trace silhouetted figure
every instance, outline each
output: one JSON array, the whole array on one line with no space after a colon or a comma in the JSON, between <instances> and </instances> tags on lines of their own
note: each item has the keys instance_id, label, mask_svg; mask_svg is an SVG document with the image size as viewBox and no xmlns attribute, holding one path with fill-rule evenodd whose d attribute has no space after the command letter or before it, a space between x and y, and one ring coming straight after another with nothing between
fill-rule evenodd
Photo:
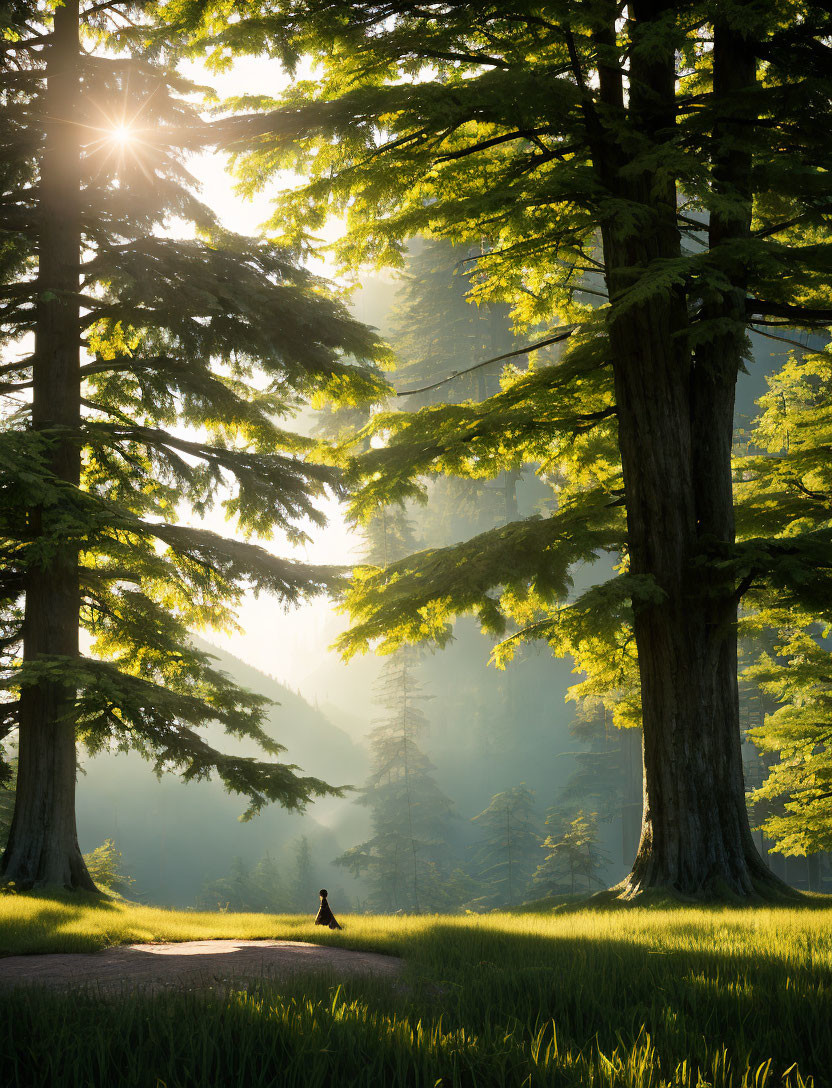
<instances>
[{"instance_id":1,"label":"silhouetted figure","mask_svg":"<svg viewBox=\"0 0 832 1088\"><path fill-rule=\"evenodd\" d=\"M319 893L321 901L319 910L315 920L315 925L325 925L332 929L340 929L342 928L335 918L329 906L327 899L328 893L326 889L321 889Z\"/></svg>"}]
</instances>

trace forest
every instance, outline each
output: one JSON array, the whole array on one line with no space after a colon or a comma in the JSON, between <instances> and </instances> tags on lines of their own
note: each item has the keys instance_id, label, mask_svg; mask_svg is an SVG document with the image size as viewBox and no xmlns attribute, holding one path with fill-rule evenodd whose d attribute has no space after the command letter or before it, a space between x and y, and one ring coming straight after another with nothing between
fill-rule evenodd
<instances>
[{"instance_id":1,"label":"forest","mask_svg":"<svg viewBox=\"0 0 832 1088\"><path fill-rule=\"evenodd\" d=\"M10 1085L560 1085L644 1088L817 1088L832 1083L832 219L832 8L814 0L477 0L2 0L0 54L0 1001L0 1078Z\"/></svg>"}]
</instances>

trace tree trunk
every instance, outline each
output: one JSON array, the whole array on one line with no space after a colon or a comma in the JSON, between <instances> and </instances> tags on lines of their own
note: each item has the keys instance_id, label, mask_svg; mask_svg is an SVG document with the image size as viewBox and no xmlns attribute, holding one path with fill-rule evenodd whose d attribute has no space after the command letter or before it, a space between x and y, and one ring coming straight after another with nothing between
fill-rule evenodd
<instances>
[{"instance_id":1,"label":"tree trunk","mask_svg":"<svg viewBox=\"0 0 832 1088\"><path fill-rule=\"evenodd\" d=\"M47 439L49 465L56 478L76 490L80 480L80 329L79 284L81 233L79 18L79 0L66 0L55 9L53 38L47 59L45 100L46 134L40 175L37 304L33 378L32 427ZM75 816L76 751L74 711L76 691L71 679L39 679L23 685L20 698L19 755L15 810L7 847L2 862L2 878L23 887L57 886L95 890L78 846ZM27 570L23 664L48 659L77 660L80 598L77 544L58 528L68 509L59 501L30 512L32 534L44 540L43 557Z\"/></svg>"},{"instance_id":2,"label":"tree trunk","mask_svg":"<svg viewBox=\"0 0 832 1088\"><path fill-rule=\"evenodd\" d=\"M736 587L716 583L696 562L706 541L734 541L731 463L734 387L744 339L735 310L737 290L711 301L715 317L735 316L736 329L710 342L706 354L693 357L688 344L687 301L682 287L659 287L635 305L626 296L648 267L680 258L681 244L676 222L676 187L671 174L646 164L638 174L610 130L604 134L598 165L607 186L636 211L636 230L605 224L603 238L610 308L609 328L627 509L629 568L634 575L650 576L663 593L661 603L634 603L634 628L639 660L643 714L644 802L641 839L632 871L620 887L621 897L632 899L657 888L683 898L728 898L775 894L785 890L762 862L753 843L747 819L740 747L736 665ZM635 0L631 7L633 39L626 125L641 139L663 143L675 128L675 58L672 50L643 44L655 25L673 10L666 0ZM725 65L738 65L732 75L734 88L754 81L754 58L736 56L736 39L718 56L717 95L726 91ZM619 76L601 71L602 98L623 108ZM731 155L714 167L724 185L736 187L737 157ZM742 214L733 225L712 223L712 243L744 229Z\"/></svg>"}]
</instances>

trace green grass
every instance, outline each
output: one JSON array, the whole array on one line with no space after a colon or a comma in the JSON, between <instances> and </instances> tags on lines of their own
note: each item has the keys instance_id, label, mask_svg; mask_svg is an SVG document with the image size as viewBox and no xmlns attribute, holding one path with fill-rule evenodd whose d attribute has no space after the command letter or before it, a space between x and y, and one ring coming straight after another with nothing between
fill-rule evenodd
<instances>
[{"instance_id":1,"label":"green grass","mask_svg":"<svg viewBox=\"0 0 832 1088\"><path fill-rule=\"evenodd\" d=\"M0 996L0 1085L19 1088L110 1085L127 1088L188 1088L206 1085L271 1086L468 1086L627 1086L631 1088L777 1088L832 1084L832 909L706 909L683 908L400 918L345 916L343 933L315 930L308 919L283 916L181 913L132 906L17 896L0 898L0 950L85 949L131 940L170 940L227 936L307 939L404 955L408 964L404 984L316 977L229 994L188 993L118 999L34 992Z\"/></svg>"}]
</instances>

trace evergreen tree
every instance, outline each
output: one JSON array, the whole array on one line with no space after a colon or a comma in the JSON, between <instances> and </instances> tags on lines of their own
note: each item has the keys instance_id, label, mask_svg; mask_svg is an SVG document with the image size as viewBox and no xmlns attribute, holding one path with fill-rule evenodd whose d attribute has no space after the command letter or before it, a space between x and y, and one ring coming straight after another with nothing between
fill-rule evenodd
<instances>
[{"instance_id":1,"label":"evergreen tree","mask_svg":"<svg viewBox=\"0 0 832 1088\"><path fill-rule=\"evenodd\" d=\"M523 784L494 795L486 809L472 819L479 829L481 837L474 854L474 876L485 891L474 903L478 906L515 906L526 897L539 855L541 837L539 833L533 792Z\"/></svg>"},{"instance_id":2,"label":"evergreen tree","mask_svg":"<svg viewBox=\"0 0 832 1088\"><path fill-rule=\"evenodd\" d=\"M308 171L309 180L281 199L274 221L299 248L330 211L344 211L348 228L339 250L345 264L400 262L408 238L430 235L482 249L480 298L513 303L516 321L549 328L528 350L559 340L567 345L557 363L507 375L500 392L477 404L448 404L375 417L365 434L385 440L354 460L357 516L421 492L424 475L449 472L481 479L533 461L547 467L556 497L547 517L512 523L457 546L429 551L357 578L348 602L356 623L341 645L350 653L381 639L386 649L428 637L445 642L453 616L473 611L490 633L517 619L526 637L547 637L557 653L574 653L590 676L628 658L644 730L644 816L639 854L619 894L631 899L652 888L698 897L785 895L755 849L746 815L738 715L736 633L738 603L754 585L787 586L813 609L826 612L830 567L828 537L799 530L782 543L778 525L761 539L736 540L731 461L734 395L750 328L777 338L771 327L824 328L832 321L829 281L829 12L822 4L637 0L623 12L612 0L568 0L555 4L265 0L210 42L218 57L230 49L270 50L288 61L307 52L321 63L320 77L292 88L282 100L260 100L264 116L247 124L251 143L239 166L253 186L284 165ZM616 578L569 599L570 570L609 552L621 559Z\"/></svg>"},{"instance_id":3,"label":"evergreen tree","mask_svg":"<svg viewBox=\"0 0 832 1088\"><path fill-rule=\"evenodd\" d=\"M534 872L533 880L549 894L564 892L575 894L577 887L576 880L582 880L587 893L604 885L600 875L610 860L599 844L597 813L585 814L581 809L571 819L558 810L551 810L546 819L546 826L552 828L542 845L547 852L545 859Z\"/></svg>"},{"instance_id":4,"label":"evergreen tree","mask_svg":"<svg viewBox=\"0 0 832 1088\"><path fill-rule=\"evenodd\" d=\"M816 621L826 610L814 608L786 583L772 591L763 584L750 587L742 626L759 650L744 670L743 680L759 689L760 711L747 732L767 764L765 778L750 795L756 814L775 849L787 855L811 855L832 849L832 737L830 728L832 661L826 629ZM832 468L828 453L832 439L832 355L798 342L783 367L768 379L768 391L759 401L760 412L749 434L748 450L739 463L742 532L755 537L776 531L783 539L784 556L791 556L790 540L810 531L822 543L832 528Z\"/></svg>"},{"instance_id":5,"label":"evergreen tree","mask_svg":"<svg viewBox=\"0 0 832 1088\"><path fill-rule=\"evenodd\" d=\"M188 626L232 625L235 605L246 587L273 593L286 603L328 589L337 573L280 558L245 537L278 533L293 542L305 538L299 520L322 521L314 500L334 482L333 472L307 458L308 443L278 423L309 395L359 399L379 382L346 361L376 355L375 342L316 281L272 245L228 234L199 200L184 155L212 138L199 116L200 96L175 70L176 51L184 42L151 4L62 2L4 6L0 129L3 146L0 268L3 395L10 405L0 437L2 580L3 735L17 728L19 757L15 811L0 875L21 885L94 886L78 848L74 810L76 747L137 749L161 771L178 770L186 781L217 773L228 788L248 797L251 813L270 800L295 808L331 787L282 763L228 755L210 746L198 727L215 719L232 735L253 738L272 756L282 749L262 728L263 700L234 687L188 639ZM230 539L175 519L201 516L220 496L241 537ZM80 653L80 630L91 635L92 652ZM183 222L183 238L164 232Z\"/></svg>"},{"instance_id":6,"label":"evergreen tree","mask_svg":"<svg viewBox=\"0 0 832 1088\"><path fill-rule=\"evenodd\" d=\"M441 386L415 393L415 404L427 404L445 401L483 400L498 391L501 367L498 363L466 371L487 356L498 356L520 346L512 334L510 308L506 303L477 302L476 262L479 251L453 245L446 240L417 239L408 252L391 321L392 342L401 361L397 367L396 386L401 389L441 382ZM458 380L450 382L446 379L459 373Z\"/></svg>"},{"instance_id":7,"label":"evergreen tree","mask_svg":"<svg viewBox=\"0 0 832 1088\"><path fill-rule=\"evenodd\" d=\"M287 888L279 865L268 853L251 868L240 856L234 859L229 876L206 882L197 902L198 908L210 910L235 911L265 913L281 912L290 909L291 892Z\"/></svg>"},{"instance_id":8,"label":"evergreen tree","mask_svg":"<svg viewBox=\"0 0 832 1088\"><path fill-rule=\"evenodd\" d=\"M316 895L320 885L320 880L316 879L309 842L306 835L302 835L298 841L295 851L294 862L294 877L293 900L292 908L296 911L303 913L311 911L316 901Z\"/></svg>"},{"instance_id":9,"label":"evergreen tree","mask_svg":"<svg viewBox=\"0 0 832 1088\"><path fill-rule=\"evenodd\" d=\"M371 772L360 792L359 803L371 809L372 838L343 853L335 862L367 880L370 891L366 905L381 911L437 911L454 907L446 880L449 869L447 839L448 825L454 806L439 788L431 774L433 767L418 745L428 722L419 705L423 697L416 678L417 658L415 649L401 649L383 666L377 700L386 712L370 734Z\"/></svg>"},{"instance_id":10,"label":"evergreen tree","mask_svg":"<svg viewBox=\"0 0 832 1088\"><path fill-rule=\"evenodd\" d=\"M570 729L573 736L585 745L584 750L575 754L576 767L558 796L560 809L589 806L596 810L596 815L604 824L620 820L622 849L621 858L625 865L630 865L638 846L642 813L641 748L641 733L639 729L613 726L608 709L601 701L590 697L580 701L577 715Z\"/></svg>"},{"instance_id":11,"label":"evergreen tree","mask_svg":"<svg viewBox=\"0 0 832 1088\"><path fill-rule=\"evenodd\" d=\"M123 870L123 857L112 839L107 839L99 846L89 853L82 856L91 879L99 889L109 894L122 895L129 892L135 880Z\"/></svg>"},{"instance_id":12,"label":"evergreen tree","mask_svg":"<svg viewBox=\"0 0 832 1088\"><path fill-rule=\"evenodd\" d=\"M5 847L11 825L14 807L14 783L16 776L16 761L10 761L0 766L3 775L0 779L0 850Z\"/></svg>"}]
</instances>

